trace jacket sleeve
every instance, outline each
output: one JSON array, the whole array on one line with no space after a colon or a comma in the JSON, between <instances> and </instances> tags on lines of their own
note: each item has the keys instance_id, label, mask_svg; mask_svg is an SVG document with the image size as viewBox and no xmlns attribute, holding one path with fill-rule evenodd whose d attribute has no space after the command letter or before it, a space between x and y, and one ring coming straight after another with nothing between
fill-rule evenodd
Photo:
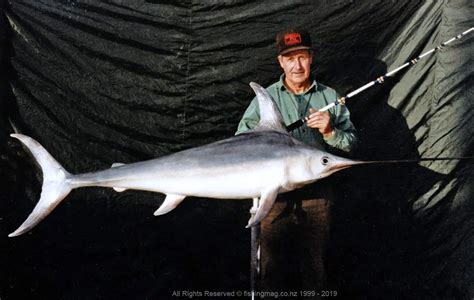
<instances>
[{"instance_id":1,"label":"jacket sleeve","mask_svg":"<svg viewBox=\"0 0 474 300\"><path fill-rule=\"evenodd\" d=\"M335 107L332 123L333 121L334 134L328 138L324 138L325 142L330 146L341 150L348 153L352 152L355 148L357 144L357 139L356 130L350 119L350 115L349 111L345 105L339 105Z\"/></svg>"},{"instance_id":2,"label":"jacket sleeve","mask_svg":"<svg viewBox=\"0 0 474 300\"><path fill-rule=\"evenodd\" d=\"M236 135L246 131L255 128L258 123L260 119L259 107L258 106L256 97L255 97L247 108L240 122L239 123L236 133L235 132Z\"/></svg>"}]
</instances>

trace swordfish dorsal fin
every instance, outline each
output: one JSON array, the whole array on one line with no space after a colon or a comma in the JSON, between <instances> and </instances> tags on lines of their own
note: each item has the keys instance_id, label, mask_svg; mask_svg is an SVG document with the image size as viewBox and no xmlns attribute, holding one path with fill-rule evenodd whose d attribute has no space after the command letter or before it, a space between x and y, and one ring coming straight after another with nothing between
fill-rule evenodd
<instances>
[{"instance_id":1,"label":"swordfish dorsal fin","mask_svg":"<svg viewBox=\"0 0 474 300\"><path fill-rule=\"evenodd\" d=\"M258 124L253 130L274 130L281 131L287 133L287 131L280 112L273 99L266 89L256 83L252 82L249 84L254 91L257 97L260 113L260 120Z\"/></svg>"}]
</instances>

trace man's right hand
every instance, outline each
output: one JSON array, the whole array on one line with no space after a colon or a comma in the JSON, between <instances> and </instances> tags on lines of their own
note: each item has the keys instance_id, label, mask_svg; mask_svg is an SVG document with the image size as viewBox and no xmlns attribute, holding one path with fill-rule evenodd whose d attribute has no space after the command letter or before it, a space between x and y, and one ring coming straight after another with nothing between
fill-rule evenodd
<instances>
[{"instance_id":1,"label":"man's right hand","mask_svg":"<svg viewBox=\"0 0 474 300\"><path fill-rule=\"evenodd\" d=\"M310 111L310 115L308 117L307 126L311 128L318 129L321 134L326 137L328 137L332 134L333 130L331 126L331 119L330 115L328 111L322 112L316 111L315 109L311 108L310 107L309 113Z\"/></svg>"}]
</instances>

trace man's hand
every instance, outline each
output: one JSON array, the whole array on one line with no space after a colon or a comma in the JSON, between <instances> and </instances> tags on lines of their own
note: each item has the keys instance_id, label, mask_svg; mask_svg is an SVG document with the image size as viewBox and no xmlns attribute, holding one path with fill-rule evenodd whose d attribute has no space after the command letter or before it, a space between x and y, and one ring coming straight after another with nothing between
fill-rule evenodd
<instances>
[{"instance_id":1,"label":"man's hand","mask_svg":"<svg viewBox=\"0 0 474 300\"><path fill-rule=\"evenodd\" d=\"M307 126L311 128L318 129L321 134L325 137L327 138L332 136L333 134L333 129L330 124L330 120L331 120L329 112L325 111L326 112L319 112L312 108L310 108L309 113L310 111L310 115L308 117Z\"/></svg>"}]
</instances>

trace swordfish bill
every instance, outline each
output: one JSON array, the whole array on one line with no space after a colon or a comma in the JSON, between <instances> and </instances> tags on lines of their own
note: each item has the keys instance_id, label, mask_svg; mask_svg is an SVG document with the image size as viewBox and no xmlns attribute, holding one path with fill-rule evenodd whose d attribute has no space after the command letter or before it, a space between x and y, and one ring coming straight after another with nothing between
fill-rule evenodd
<instances>
[{"instance_id":1,"label":"swordfish bill","mask_svg":"<svg viewBox=\"0 0 474 300\"><path fill-rule=\"evenodd\" d=\"M306 145L290 136L285 127L281 115L272 98L264 88L253 82L249 84L256 94L260 113L260 121L254 129L220 141L157 158L145 161L128 164L115 164L110 168L100 171L74 175L68 172L34 139L22 134L12 134L11 136L21 141L30 151L42 170L43 176L42 190L39 201L24 223L8 236L13 237L29 231L53 211L56 206L74 189L82 187L108 187L120 192L128 189L158 192L166 195L165 200L154 214L158 216L168 213L175 208L188 196L222 199L245 199L260 198L260 205L255 215L249 221L247 227L257 225L270 211L278 194L296 189L328 176L337 171L363 162L346 159Z\"/></svg>"}]
</instances>

